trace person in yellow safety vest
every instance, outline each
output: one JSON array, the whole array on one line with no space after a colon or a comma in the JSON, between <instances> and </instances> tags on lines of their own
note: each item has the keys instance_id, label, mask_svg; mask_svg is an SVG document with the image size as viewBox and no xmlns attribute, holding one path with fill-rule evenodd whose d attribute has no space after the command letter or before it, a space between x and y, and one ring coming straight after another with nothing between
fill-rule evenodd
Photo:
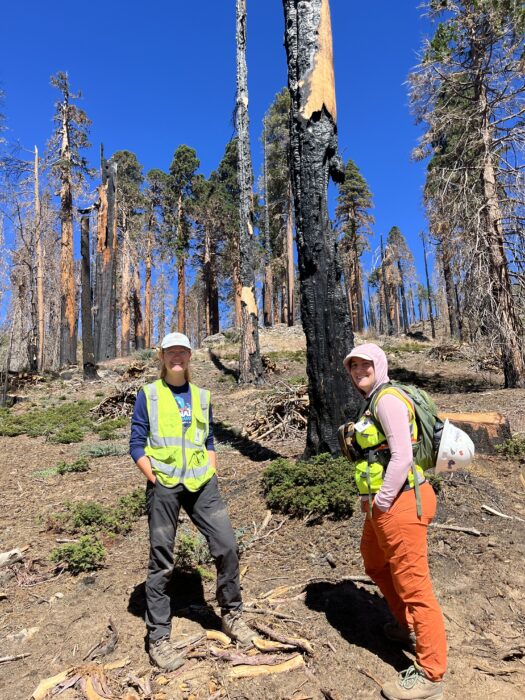
<instances>
[{"instance_id":1,"label":"person in yellow safety vest","mask_svg":"<svg viewBox=\"0 0 525 700\"><path fill-rule=\"evenodd\" d=\"M190 382L191 343L183 333L170 333L163 338L160 348L161 371L159 380L145 386L138 394L131 423L130 454L147 480L146 494L150 542L150 550L146 590L146 623L148 631L149 653L152 663L167 671L174 671L186 661L171 641L171 605L169 588L174 568L173 552L180 508L184 508L191 520L206 539L217 569L217 599L221 609L223 631L242 646L250 646L255 633L242 618L238 549L235 535L218 488L216 455L213 440L213 418L209 391L198 387Z\"/></svg>"},{"instance_id":2,"label":"person in yellow safety vest","mask_svg":"<svg viewBox=\"0 0 525 700\"><path fill-rule=\"evenodd\" d=\"M374 402L373 416L369 409L354 425L353 444L356 456L355 477L361 497L362 509L366 514L360 547L366 572L380 589L394 618L384 626L385 635L391 640L415 649L415 662L395 679L382 686L383 696L390 700L438 700L443 697L443 676L446 670L446 640L443 616L432 589L427 556L427 528L436 513L436 497L422 470L413 464L412 442L417 438L417 428L413 406L409 398L399 389L383 386L389 382L387 358L383 350L373 343L366 343L353 349L343 361L353 385L369 403ZM419 486L421 513L419 517L414 490L416 478Z\"/></svg>"}]
</instances>

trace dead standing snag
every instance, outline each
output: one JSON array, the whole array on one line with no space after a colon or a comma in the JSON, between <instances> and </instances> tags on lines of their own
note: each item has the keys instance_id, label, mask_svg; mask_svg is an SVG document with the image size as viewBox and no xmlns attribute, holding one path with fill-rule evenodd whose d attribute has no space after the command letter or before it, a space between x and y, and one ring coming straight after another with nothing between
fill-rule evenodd
<instances>
[{"instance_id":1,"label":"dead standing snag","mask_svg":"<svg viewBox=\"0 0 525 700\"><path fill-rule=\"evenodd\" d=\"M342 271L338 260L336 239L329 221L327 203L328 178L340 183L344 176L342 161L338 155L335 93L329 1L313 0L298 3L294 0L283 0L285 19L285 42L288 64L288 84L291 96L291 164L296 223L302 321L307 343L307 368L310 401L306 453L337 452L337 426L344 422L345 416L357 409L358 401L347 380L342 363L345 355L354 343L347 301L342 284Z\"/></svg>"}]
</instances>

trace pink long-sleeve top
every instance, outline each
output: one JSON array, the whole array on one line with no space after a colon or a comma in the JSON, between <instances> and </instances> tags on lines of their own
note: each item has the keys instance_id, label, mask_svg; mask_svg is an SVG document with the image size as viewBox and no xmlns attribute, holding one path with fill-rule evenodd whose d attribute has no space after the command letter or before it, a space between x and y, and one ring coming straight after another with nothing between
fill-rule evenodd
<instances>
[{"instance_id":1,"label":"pink long-sleeve top","mask_svg":"<svg viewBox=\"0 0 525 700\"><path fill-rule=\"evenodd\" d=\"M382 427L382 431L387 440L391 456L380 491L376 495L374 501L377 507L383 512L388 510L405 483L413 460L413 455L410 428L410 418L407 406L401 399L392 394L386 394L379 399L376 408L376 416Z\"/></svg>"}]
</instances>

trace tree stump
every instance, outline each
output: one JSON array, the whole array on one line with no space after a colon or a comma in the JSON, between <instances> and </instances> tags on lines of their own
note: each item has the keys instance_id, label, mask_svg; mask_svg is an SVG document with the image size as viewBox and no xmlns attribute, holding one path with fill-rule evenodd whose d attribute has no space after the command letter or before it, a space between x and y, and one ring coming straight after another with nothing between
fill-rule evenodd
<instances>
[{"instance_id":1,"label":"tree stump","mask_svg":"<svg viewBox=\"0 0 525 700\"><path fill-rule=\"evenodd\" d=\"M495 412L487 412L485 413L440 413L439 417L443 420L448 418L452 423L466 432L473 441L477 452L484 454L496 454L496 446L511 438L511 431L508 419L499 413Z\"/></svg>"}]
</instances>

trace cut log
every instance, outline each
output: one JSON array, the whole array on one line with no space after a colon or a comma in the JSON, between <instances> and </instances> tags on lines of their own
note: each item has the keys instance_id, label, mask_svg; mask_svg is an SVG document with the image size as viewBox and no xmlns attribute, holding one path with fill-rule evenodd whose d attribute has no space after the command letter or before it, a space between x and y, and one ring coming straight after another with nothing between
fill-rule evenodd
<instances>
[{"instance_id":1,"label":"cut log","mask_svg":"<svg viewBox=\"0 0 525 700\"><path fill-rule=\"evenodd\" d=\"M499 413L495 412L488 412L486 413L440 413L439 416L442 420L448 419L459 428L463 430L470 436L474 443L477 452L484 454L496 454L496 446L511 438L512 436L508 419Z\"/></svg>"}]
</instances>

